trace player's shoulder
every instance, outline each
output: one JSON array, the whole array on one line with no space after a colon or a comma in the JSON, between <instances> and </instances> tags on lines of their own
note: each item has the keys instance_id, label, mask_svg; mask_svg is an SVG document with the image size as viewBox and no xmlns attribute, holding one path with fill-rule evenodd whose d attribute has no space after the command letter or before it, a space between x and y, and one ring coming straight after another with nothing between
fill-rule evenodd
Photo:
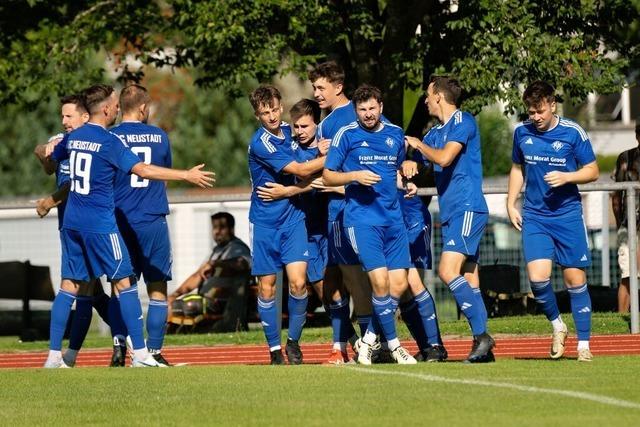
<instances>
[{"instance_id":1,"label":"player's shoulder","mask_svg":"<svg viewBox=\"0 0 640 427\"><path fill-rule=\"evenodd\" d=\"M333 138L332 145L337 146L341 140L358 131L359 125L357 121L353 121L349 123L340 127Z\"/></svg>"},{"instance_id":2,"label":"player's shoulder","mask_svg":"<svg viewBox=\"0 0 640 427\"><path fill-rule=\"evenodd\" d=\"M473 127L477 126L475 118L471 113L460 110L456 110L450 120L454 127L461 126L473 126Z\"/></svg>"},{"instance_id":3,"label":"player's shoulder","mask_svg":"<svg viewBox=\"0 0 640 427\"><path fill-rule=\"evenodd\" d=\"M532 121L528 119L518 123L514 126L514 136L533 133L535 131L535 127Z\"/></svg>"},{"instance_id":4,"label":"player's shoulder","mask_svg":"<svg viewBox=\"0 0 640 427\"><path fill-rule=\"evenodd\" d=\"M581 141L585 141L589 139L587 132L576 122L570 119L562 117L559 117L558 128L562 131L570 135L578 137Z\"/></svg>"},{"instance_id":5,"label":"player's shoulder","mask_svg":"<svg viewBox=\"0 0 640 427\"><path fill-rule=\"evenodd\" d=\"M394 124L389 121L385 121L383 124L386 129L387 132L395 134L404 134L404 130L399 126Z\"/></svg>"}]
</instances>

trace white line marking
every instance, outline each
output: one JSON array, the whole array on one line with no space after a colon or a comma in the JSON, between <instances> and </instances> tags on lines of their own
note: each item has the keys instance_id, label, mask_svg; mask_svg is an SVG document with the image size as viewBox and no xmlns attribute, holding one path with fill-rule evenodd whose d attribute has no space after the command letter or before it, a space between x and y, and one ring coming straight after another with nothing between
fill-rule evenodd
<instances>
[{"instance_id":1,"label":"white line marking","mask_svg":"<svg viewBox=\"0 0 640 427\"><path fill-rule=\"evenodd\" d=\"M402 376L419 379L429 382L439 382L455 384L472 385L510 389L525 392L535 393L552 394L591 401L607 405L636 409L640 409L640 403L633 402L602 395L576 391L528 386L502 382L496 382L481 380L448 378L446 377L405 372L380 370L368 368L352 367L347 366L345 369L381 375Z\"/></svg>"}]
</instances>

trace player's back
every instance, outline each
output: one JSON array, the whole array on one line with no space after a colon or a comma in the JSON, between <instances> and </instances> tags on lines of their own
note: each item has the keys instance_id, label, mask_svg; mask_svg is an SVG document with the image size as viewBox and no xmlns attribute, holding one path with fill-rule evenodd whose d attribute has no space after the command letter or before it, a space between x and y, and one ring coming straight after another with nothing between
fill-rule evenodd
<instances>
[{"instance_id":1,"label":"player's back","mask_svg":"<svg viewBox=\"0 0 640 427\"><path fill-rule=\"evenodd\" d=\"M477 124L473 116L469 113L457 110L447 122L431 129L425 137L425 143L437 149L443 149L446 144L452 141L460 143L463 147L458 155L451 164L445 167L434 164L434 170L439 197L439 204L441 212L441 219L444 223L455 214L466 211L486 213L488 209L482 191L482 167L480 135Z\"/></svg>"},{"instance_id":2,"label":"player's back","mask_svg":"<svg viewBox=\"0 0 640 427\"><path fill-rule=\"evenodd\" d=\"M119 170L116 176L114 198L116 213L119 221L126 219L127 223L133 224L150 222L169 213L168 202L166 192L166 184L162 181L143 179L134 174L129 174ZM168 168L172 167L172 160L170 144L168 137L164 131L158 127L139 122L123 122L110 130L114 134L130 147L131 151L139 157L142 162Z\"/></svg>"},{"instance_id":3,"label":"player's back","mask_svg":"<svg viewBox=\"0 0 640 427\"><path fill-rule=\"evenodd\" d=\"M263 127L259 128L254 134L248 148L248 162L252 188L252 192L249 218L252 223L265 226L273 226L278 227L292 225L304 219L304 215L297 204L288 198L267 202L259 198L257 194L257 187L264 187L267 182L278 183L286 186L295 185L295 177L282 171L286 166L295 160L292 145L291 130L289 125L283 122L281 126L282 137L272 134Z\"/></svg>"},{"instance_id":4,"label":"player's back","mask_svg":"<svg viewBox=\"0 0 640 427\"><path fill-rule=\"evenodd\" d=\"M59 162L69 158L71 186L64 217L64 228L80 231L99 233L108 233L117 231L114 213L114 182L117 169L129 171L139 160L117 137L102 127L92 123L88 123L83 126L69 133L66 144L59 144L55 147L53 158Z\"/></svg>"}]
</instances>

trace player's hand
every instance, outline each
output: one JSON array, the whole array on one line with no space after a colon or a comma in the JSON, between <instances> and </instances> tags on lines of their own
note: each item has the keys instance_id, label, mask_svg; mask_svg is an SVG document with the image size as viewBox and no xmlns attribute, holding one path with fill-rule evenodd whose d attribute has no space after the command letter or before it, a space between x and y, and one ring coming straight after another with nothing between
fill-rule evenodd
<instances>
[{"instance_id":1,"label":"player's hand","mask_svg":"<svg viewBox=\"0 0 640 427\"><path fill-rule=\"evenodd\" d=\"M416 194L417 196L418 188L413 182L407 182L406 186L405 187L407 193L404 196L404 198L413 198Z\"/></svg>"},{"instance_id":2,"label":"player's hand","mask_svg":"<svg viewBox=\"0 0 640 427\"><path fill-rule=\"evenodd\" d=\"M287 187L281 184L277 183L270 182L266 182L264 186L258 186L256 192L259 198L265 201L272 201L281 199L289 197L289 193Z\"/></svg>"},{"instance_id":3,"label":"player's hand","mask_svg":"<svg viewBox=\"0 0 640 427\"><path fill-rule=\"evenodd\" d=\"M414 149L418 147L418 146L421 142L418 138L406 135L405 138L405 142Z\"/></svg>"},{"instance_id":4,"label":"player's hand","mask_svg":"<svg viewBox=\"0 0 640 427\"><path fill-rule=\"evenodd\" d=\"M401 174L408 179L410 179L418 174L418 167L417 162L410 160L406 160L402 163L401 168Z\"/></svg>"},{"instance_id":5,"label":"player's hand","mask_svg":"<svg viewBox=\"0 0 640 427\"><path fill-rule=\"evenodd\" d=\"M318 142L318 148L321 155L324 156L327 154L331 143L331 140L327 139L323 139Z\"/></svg>"},{"instance_id":6,"label":"player's hand","mask_svg":"<svg viewBox=\"0 0 640 427\"><path fill-rule=\"evenodd\" d=\"M203 188L212 187L215 182L215 173L211 171L205 171L201 169L206 165L204 164L200 164L188 170L186 175L185 180L193 184Z\"/></svg>"},{"instance_id":7,"label":"player's hand","mask_svg":"<svg viewBox=\"0 0 640 427\"><path fill-rule=\"evenodd\" d=\"M553 188L561 186L566 184L569 182L568 178L567 173L558 171L553 171L548 173L544 176L544 180Z\"/></svg>"},{"instance_id":8,"label":"player's hand","mask_svg":"<svg viewBox=\"0 0 640 427\"><path fill-rule=\"evenodd\" d=\"M61 142L63 138L61 137L56 137L54 138L49 140L49 141L45 146L45 157L50 157L54 150L57 145Z\"/></svg>"},{"instance_id":9,"label":"player's hand","mask_svg":"<svg viewBox=\"0 0 640 427\"><path fill-rule=\"evenodd\" d=\"M329 187L325 186L322 177L318 177L313 180L310 184L313 189L319 190L322 192L326 192L331 191L331 187Z\"/></svg>"},{"instance_id":10,"label":"player's hand","mask_svg":"<svg viewBox=\"0 0 640 427\"><path fill-rule=\"evenodd\" d=\"M35 201L36 207L36 211L40 218L44 218L50 211L53 207L57 206L58 202L57 204L50 195L49 197L39 199Z\"/></svg>"},{"instance_id":11,"label":"player's hand","mask_svg":"<svg viewBox=\"0 0 640 427\"><path fill-rule=\"evenodd\" d=\"M522 217L520 212L517 208L513 207L507 206L507 212L510 220L512 224L518 231L522 231Z\"/></svg>"},{"instance_id":12,"label":"player's hand","mask_svg":"<svg viewBox=\"0 0 640 427\"><path fill-rule=\"evenodd\" d=\"M377 183L381 180L380 176L370 171L366 170L359 171L353 172L354 176L354 180L363 185L367 186L371 186Z\"/></svg>"}]
</instances>

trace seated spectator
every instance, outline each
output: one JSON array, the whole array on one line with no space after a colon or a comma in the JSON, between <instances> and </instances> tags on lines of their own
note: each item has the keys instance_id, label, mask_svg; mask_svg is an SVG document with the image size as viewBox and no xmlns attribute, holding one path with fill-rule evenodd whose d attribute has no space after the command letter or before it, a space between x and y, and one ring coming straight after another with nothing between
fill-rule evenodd
<instances>
[{"instance_id":1,"label":"seated spectator","mask_svg":"<svg viewBox=\"0 0 640 427\"><path fill-rule=\"evenodd\" d=\"M617 191L613 194L612 201L612 205L618 231L618 262L621 273L621 280L618 291L618 311L622 313L629 312L630 302L630 290L629 275L630 277L627 215L626 196L625 191ZM615 169L612 174L612 178L617 182L631 181L640 182L640 123L636 122L635 135L638 146L632 149L625 151L618 156ZM636 226L640 228L640 194L636 193ZM636 253L640 256L640 250Z\"/></svg>"},{"instance_id":2,"label":"seated spectator","mask_svg":"<svg viewBox=\"0 0 640 427\"><path fill-rule=\"evenodd\" d=\"M216 244L208 260L204 263L192 274L167 298L171 311L169 318L175 317L190 316L188 312L189 304L185 303L184 296L197 289L197 294L202 297L203 322L199 322L198 329L205 329L217 332L227 332L247 329L247 297L245 293L246 285L251 281L251 258L250 251L247 245L235 236L234 231L235 220L233 216L226 212L219 212L211 216L213 240ZM190 296L187 301L194 299Z\"/></svg>"}]
</instances>

